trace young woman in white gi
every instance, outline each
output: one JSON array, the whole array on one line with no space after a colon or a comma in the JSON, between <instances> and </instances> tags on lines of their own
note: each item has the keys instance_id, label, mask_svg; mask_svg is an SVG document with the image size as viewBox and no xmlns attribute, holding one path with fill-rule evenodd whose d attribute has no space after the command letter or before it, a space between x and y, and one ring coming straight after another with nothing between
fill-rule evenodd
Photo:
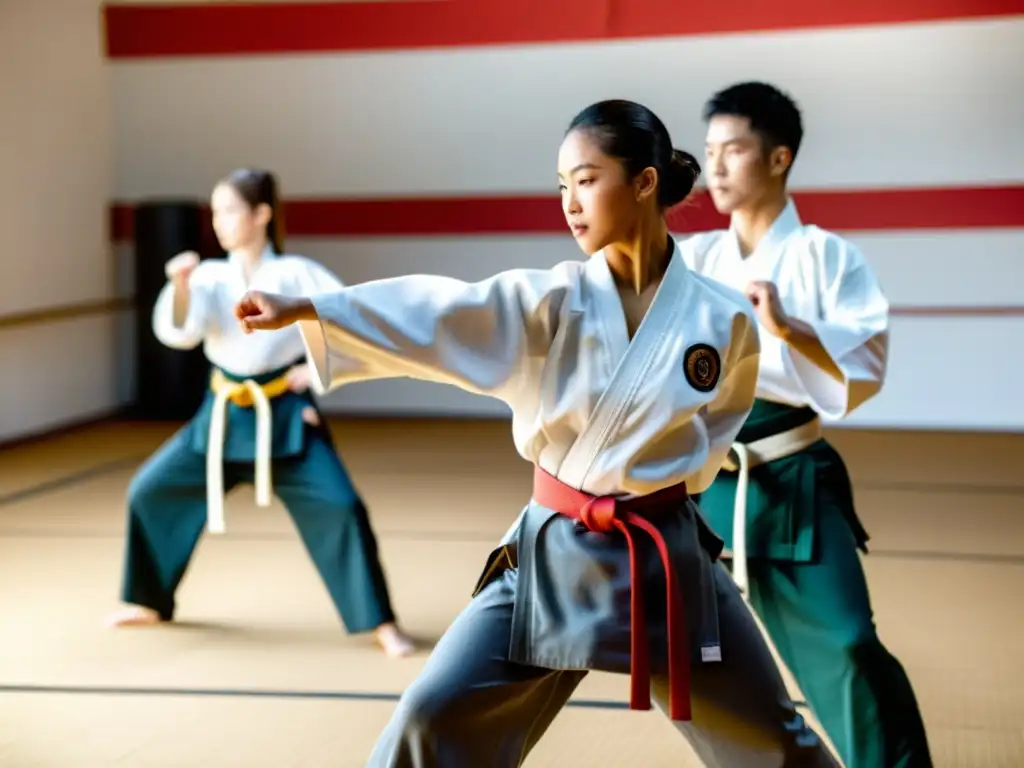
<instances>
[{"instance_id":1,"label":"young woman in white gi","mask_svg":"<svg viewBox=\"0 0 1024 768\"><path fill-rule=\"evenodd\" d=\"M567 261L549 270L514 269L477 283L419 275L367 283L302 301L251 290L236 310L247 331L299 323L321 388L394 375L447 383L501 399L512 408L514 440L521 455L536 466L533 497L484 569L473 599L440 641L419 678L406 691L366 765L465 768L520 766L589 669L631 673L631 706L647 710L652 695L710 766L834 766L821 742L794 710L768 650L729 575L714 561L722 547L688 497L710 484L752 405L759 352L755 317L744 296L688 270L667 230L663 211L687 197L700 170L694 158L673 148L663 123L645 107L625 100L594 104L574 118L558 153L558 175L566 221L588 261Z\"/></svg>"},{"instance_id":2,"label":"young woman in white gi","mask_svg":"<svg viewBox=\"0 0 1024 768\"><path fill-rule=\"evenodd\" d=\"M867 535L855 512L850 479L841 457L822 436L821 415L839 420L881 391L887 367L889 306L869 263L856 246L836 234L802 222L787 189L787 178L803 138L802 116L792 99L767 83L751 82L735 84L713 95L705 105L707 183L716 209L731 216L730 230L699 234L680 242L681 254L694 271L746 292L757 308L762 347L756 402L737 440L747 458L745 471L733 459L699 501L712 527L733 551L734 571L777 649L848 768L931 768L931 757L917 701L904 668L878 638L858 548L866 550Z\"/></svg>"},{"instance_id":3,"label":"young woman in white gi","mask_svg":"<svg viewBox=\"0 0 1024 768\"><path fill-rule=\"evenodd\" d=\"M214 188L211 199L214 231L228 257L201 261L195 253L180 254L167 264L167 282L153 309L153 329L159 340L171 348L190 349L202 344L213 369L210 389L197 415L162 446L133 477L128 493L128 532L122 599L129 604L110 619L114 626L158 624L173 619L176 591L205 525L214 533L224 530L223 495L240 483L255 482L258 504L269 505L272 491L282 498L349 633L373 631L387 655L406 656L414 645L397 627L368 514L335 449L328 429L308 388L310 376L300 332L293 327L254 337L243 334L234 318L234 304L251 288L298 296L343 289L343 284L325 268L305 257L284 254L275 178L267 171L244 169L234 172Z\"/></svg>"}]
</instances>

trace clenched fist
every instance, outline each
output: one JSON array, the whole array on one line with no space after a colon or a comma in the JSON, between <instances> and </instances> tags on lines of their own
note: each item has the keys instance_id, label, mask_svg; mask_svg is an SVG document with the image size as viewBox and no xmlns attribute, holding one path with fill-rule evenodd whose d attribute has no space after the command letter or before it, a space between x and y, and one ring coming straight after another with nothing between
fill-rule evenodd
<instances>
[{"instance_id":1,"label":"clenched fist","mask_svg":"<svg viewBox=\"0 0 1024 768\"><path fill-rule=\"evenodd\" d=\"M753 305L759 321L770 333L780 338L785 338L789 332L789 320L784 310L775 284L767 281L753 281L746 287L746 295Z\"/></svg>"},{"instance_id":2,"label":"clenched fist","mask_svg":"<svg viewBox=\"0 0 1024 768\"><path fill-rule=\"evenodd\" d=\"M165 275L169 281L179 283L187 283L191 274L196 268L201 260L199 254L194 251L187 251L179 254L168 261L165 266Z\"/></svg>"},{"instance_id":3,"label":"clenched fist","mask_svg":"<svg viewBox=\"0 0 1024 768\"><path fill-rule=\"evenodd\" d=\"M315 310L308 299L288 297L256 291L248 291L236 305L235 314L244 332L249 334L254 330L276 330L303 319L312 319L316 317Z\"/></svg>"}]
</instances>

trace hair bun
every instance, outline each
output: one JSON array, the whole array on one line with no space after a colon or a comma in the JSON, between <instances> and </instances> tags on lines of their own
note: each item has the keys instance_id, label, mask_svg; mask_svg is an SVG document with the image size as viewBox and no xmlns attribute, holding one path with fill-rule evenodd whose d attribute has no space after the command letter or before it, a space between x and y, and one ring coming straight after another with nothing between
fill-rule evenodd
<instances>
[{"instance_id":1,"label":"hair bun","mask_svg":"<svg viewBox=\"0 0 1024 768\"><path fill-rule=\"evenodd\" d=\"M700 164L694 156L687 152L677 149L673 149L669 166L666 171L666 177L662 180L663 190L663 202L668 208L684 201L692 191L701 172Z\"/></svg>"},{"instance_id":2,"label":"hair bun","mask_svg":"<svg viewBox=\"0 0 1024 768\"><path fill-rule=\"evenodd\" d=\"M678 149L673 149L671 160L673 166L681 166L691 176L694 184L701 173L701 166L695 157L689 153Z\"/></svg>"}]
</instances>

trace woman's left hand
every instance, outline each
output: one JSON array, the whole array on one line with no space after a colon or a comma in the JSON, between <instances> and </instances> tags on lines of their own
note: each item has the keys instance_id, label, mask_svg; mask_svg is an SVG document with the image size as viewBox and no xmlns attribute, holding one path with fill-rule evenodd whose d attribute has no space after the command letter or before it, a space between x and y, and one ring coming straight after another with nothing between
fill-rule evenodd
<instances>
[{"instance_id":1,"label":"woman's left hand","mask_svg":"<svg viewBox=\"0 0 1024 768\"><path fill-rule=\"evenodd\" d=\"M311 382L311 376L310 369L308 364L299 364L290 368L286 373L286 377L290 390L297 394L301 394L305 392L310 388Z\"/></svg>"},{"instance_id":2,"label":"woman's left hand","mask_svg":"<svg viewBox=\"0 0 1024 768\"><path fill-rule=\"evenodd\" d=\"M294 393L299 394L305 393L310 388L311 382L311 371L308 364L298 364L289 369L286 374L286 378L288 382L290 390ZM306 406L302 412L302 417L303 421L312 426L319 426L320 422L320 418L316 409L312 406Z\"/></svg>"}]
</instances>

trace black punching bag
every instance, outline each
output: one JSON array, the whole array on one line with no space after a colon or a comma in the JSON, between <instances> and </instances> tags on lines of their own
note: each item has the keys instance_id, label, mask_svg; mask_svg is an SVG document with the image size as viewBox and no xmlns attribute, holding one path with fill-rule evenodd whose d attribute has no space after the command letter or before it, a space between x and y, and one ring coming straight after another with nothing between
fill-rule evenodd
<instances>
[{"instance_id":1,"label":"black punching bag","mask_svg":"<svg viewBox=\"0 0 1024 768\"><path fill-rule=\"evenodd\" d=\"M210 367L200 347L185 351L168 348L155 337L152 325L152 313L157 298L166 283L165 262L184 251L202 252L203 239L202 209L196 201L142 202L134 208L136 324L136 384L135 417L142 419L181 421L191 418L201 403L208 385Z\"/></svg>"}]
</instances>

